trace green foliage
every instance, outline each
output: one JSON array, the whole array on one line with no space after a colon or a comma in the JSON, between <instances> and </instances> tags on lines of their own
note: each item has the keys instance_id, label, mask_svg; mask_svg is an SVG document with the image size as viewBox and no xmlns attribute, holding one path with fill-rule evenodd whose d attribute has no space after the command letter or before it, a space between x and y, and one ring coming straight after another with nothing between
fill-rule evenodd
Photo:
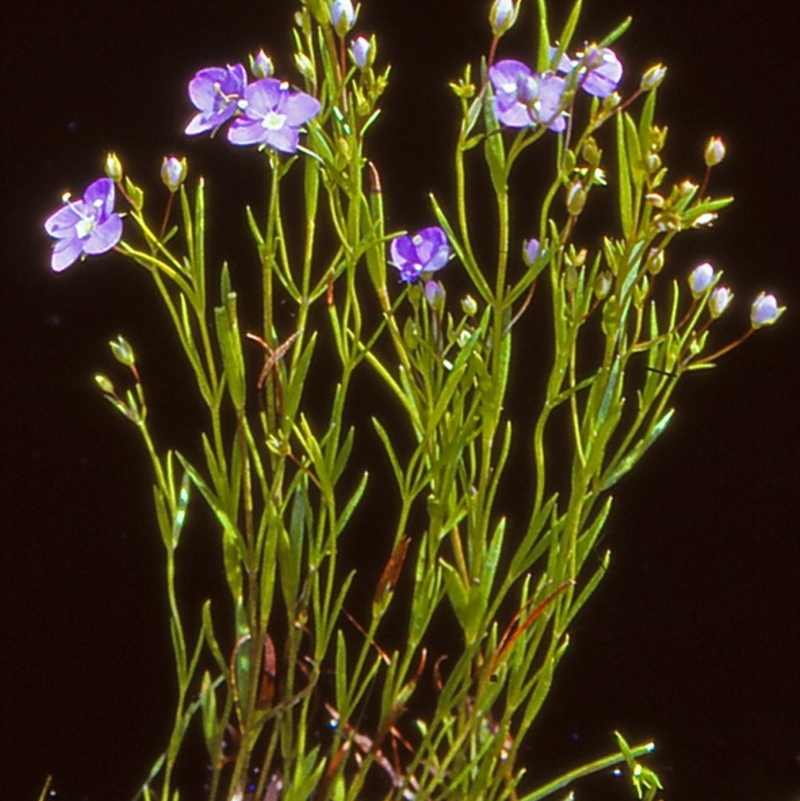
<instances>
[{"instance_id":1,"label":"green foliage","mask_svg":"<svg viewBox=\"0 0 800 801\"><path fill-rule=\"evenodd\" d=\"M568 91L570 125L558 136L540 125L510 133L497 122L484 58L476 86L469 66L453 88L463 115L455 148L455 187L431 197L431 213L448 236L475 301L429 300L417 284L401 290L390 277L381 181L365 140L390 73L349 67L325 2L308 0L297 14L294 41L305 88L323 103L298 154L287 158L267 149L262 159L269 187L267 209L246 209L261 286L261 327L245 330L231 273L207 262L204 181L178 189L180 223L157 234L146 216L144 193L126 176L123 185L140 238L122 243L122 251L149 274L163 302L207 413L194 459L153 441L145 393L134 351L122 336L110 343L130 387L120 396L109 377L95 377L104 397L138 429L152 466L155 519L164 547L177 694L171 739L141 788L142 799L178 799L173 772L190 726L198 725L209 753L211 799L357 799L376 786L384 799L544 799L594 772L626 762L638 798L654 799L659 779L636 761L653 746L629 747L619 735L616 752L533 789L519 752L548 695L575 616L601 581L610 558L595 551L613 502L608 490L635 466L669 425L673 392L687 371L710 365L716 354L705 355L711 286L697 297L663 274L664 252L680 232L703 225L731 199L713 199L691 182L669 186L662 153L667 129L656 126L656 88L592 101ZM520 319L532 313L551 317L553 335L541 397L531 398L526 518L507 519L500 492L516 435L505 408ZM228 596L207 600L201 611L183 608L175 585L182 543L192 535L192 511L202 501L212 511ZM361 500L392 491L395 499L375 526L386 564L379 578L346 570L341 559ZM553 169L538 207L523 211L532 231L511 231L511 173L527 171L526 153L535 143L553 152ZM402 424L380 402L369 409L371 426L347 427L355 371L370 370L403 413ZM491 182L495 207L493 256L479 256L467 176L483 171ZM582 7L577 0L557 36L549 30L545 0L537 0L538 69L551 69L570 48ZM385 452L386 472L378 488L357 455L373 429ZM582 225L584 212L598 202L617 207L618 224L599 237ZM446 652L431 629L441 611L459 631ZM529 265L515 255L523 232L539 239L539 254ZM299 223L284 200L288 190L304 198ZM553 453L568 457L567 480L555 478ZM374 599L366 609L351 606L355 586ZM308 398L307 386L327 385L327 401ZM336 364L318 354L317 341L330 340ZM436 690L425 709L417 701L422 685ZM600 43L609 44L625 31L627 20ZM260 372L245 355L262 349Z\"/></svg>"}]
</instances>

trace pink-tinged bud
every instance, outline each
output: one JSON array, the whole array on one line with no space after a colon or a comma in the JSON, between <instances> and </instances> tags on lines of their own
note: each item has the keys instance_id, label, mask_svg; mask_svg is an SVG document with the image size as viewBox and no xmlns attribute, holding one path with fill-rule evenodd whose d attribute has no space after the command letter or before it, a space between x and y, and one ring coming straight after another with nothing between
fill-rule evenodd
<instances>
[{"instance_id":1,"label":"pink-tinged bud","mask_svg":"<svg viewBox=\"0 0 800 801\"><path fill-rule=\"evenodd\" d=\"M273 63L270 57L261 49L255 56L251 55L249 57L250 70L254 77L258 79L270 78L274 73Z\"/></svg>"},{"instance_id":2,"label":"pink-tinged bud","mask_svg":"<svg viewBox=\"0 0 800 801\"><path fill-rule=\"evenodd\" d=\"M363 36L358 36L352 43L350 49L352 59L359 70L363 71L372 65L374 58L374 49L371 41Z\"/></svg>"},{"instance_id":3,"label":"pink-tinged bud","mask_svg":"<svg viewBox=\"0 0 800 801\"><path fill-rule=\"evenodd\" d=\"M164 158L160 172L161 179L164 184L171 193L175 193L180 188L186 177L188 167L186 159L179 159L174 156Z\"/></svg>"},{"instance_id":4,"label":"pink-tinged bud","mask_svg":"<svg viewBox=\"0 0 800 801\"><path fill-rule=\"evenodd\" d=\"M443 287L437 280L429 280L425 282L424 289L425 296L428 303L432 308L439 310L443 308L445 300L445 292Z\"/></svg>"},{"instance_id":5,"label":"pink-tinged bud","mask_svg":"<svg viewBox=\"0 0 800 801\"><path fill-rule=\"evenodd\" d=\"M715 319L721 316L730 304L734 296L731 290L725 286L719 286L713 290L709 298L708 305L711 317Z\"/></svg>"},{"instance_id":6,"label":"pink-tinged bud","mask_svg":"<svg viewBox=\"0 0 800 801\"><path fill-rule=\"evenodd\" d=\"M705 162L708 167L713 167L722 162L726 154L726 148L722 139L718 137L711 137L707 144L704 153L704 158Z\"/></svg>"},{"instance_id":7,"label":"pink-tinged bud","mask_svg":"<svg viewBox=\"0 0 800 801\"><path fill-rule=\"evenodd\" d=\"M490 10L489 20L493 35L499 37L505 34L515 23L518 15L519 5L511 0L494 0Z\"/></svg>"},{"instance_id":8,"label":"pink-tinged bud","mask_svg":"<svg viewBox=\"0 0 800 801\"><path fill-rule=\"evenodd\" d=\"M691 273L689 277L689 284L692 294L695 298L699 298L708 288L713 282L715 277L715 273L714 269L710 263L705 262L697 266Z\"/></svg>"},{"instance_id":9,"label":"pink-tinged bud","mask_svg":"<svg viewBox=\"0 0 800 801\"><path fill-rule=\"evenodd\" d=\"M539 255L540 249L540 244L537 238L531 238L523 242L522 256L524 264L528 267L532 267Z\"/></svg>"},{"instance_id":10,"label":"pink-tinged bud","mask_svg":"<svg viewBox=\"0 0 800 801\"><path fill-rule=\"evenodd\" d=\"M657 64L647 69L640 82L640 87L643 92L650 91L657 88L663 81L665 77L667 69L663 64Z\"/></svg>"},{"instance_id":11,"label":"pink-tinged bud","mask_svg":"<svg viewBox=\"0 0 800 801\"><path fill-rule=\"evenodd\" d=\"M122 179L123 175L123 168L121 162L116 154L110 151L105 158L105 175L115 183L119 183Z\"/></svg>"},{"instance_id":12,"label":"pink-tinged bud","mask_svg":"<svg viewBox=\"0 0 800 801\"><path fill-rule=\"evenodd\" d=\"M751 306L750 320L752 329L758 329L762 327L774 324L777 320L785 311L785 307L778 307L776 298L772 294L767 295L763 292L761 292Z\"/></svg>"},{"instance_id":13,"label":"pink-tinged bud","mask_svg":"<svg viewBox=\"0 0 800 801\"><path fill-rule=\"evenodd\" d=\"M330 7L330 14L331 22L338 36L343 37L351 30L355 22L356 16L351 0L333 0Z\"/></svg>"}]
</instances>

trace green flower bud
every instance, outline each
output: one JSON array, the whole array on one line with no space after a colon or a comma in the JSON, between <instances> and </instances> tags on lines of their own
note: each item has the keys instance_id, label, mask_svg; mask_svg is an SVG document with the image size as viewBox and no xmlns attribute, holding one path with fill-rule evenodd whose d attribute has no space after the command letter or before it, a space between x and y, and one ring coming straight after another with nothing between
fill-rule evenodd
<instances>
[{"instance_id":1,"label":"green flower bud","mask_svg":"<svg viewBox=\"0 0 800 801\"><path fill-rule=\"evenodd\" d=\"M108 377L102 374L95 374L94 379L96 384L102 392L109 395L114 394L115 390L114 385Z\"/></svg>"},{"instance_id":2,"label":"green flower bud","mask_svg":"<svg viewBox=\"0 0 800 801\"><path fill-rule=\"evenodd\" d=\"M295 65L302 76L313 83L316 83L316 73L313 64L309 58L303 53L299 52L295 54Z\"/></svg>"},{"instance_id":3,"label":"green flower bud","mask_svg":"<svg viewBox=\"0 0 800 801\"><path fill-rule=\"evenodd\" d=\"M566 202L567 209L570 215L576 217L580 215L585 205L587 198L587 193L583 186L580 182L576 182L571 185L567 191Z\"/></svg>"},{"instance_id":4,"label":"green flower bud","mask_svg":"<svg viewBox=\"0 0 800 801\"><path fill-rule=\"evenodd\" d=\"M117 155L113 152L109 152L106 157L104 167L106 176L116 183L121 182L123 175L123 167Z\"/></svg>"},{"instance_id":5,"label":"green flower bud","mask_svg":"<svg viewBox=\"0 0 800 801\"><path fill-rule=\"evenodd\" d=\"M722 162L725 157L726 153L725 145L722 139L718 137L711 137L706 146L704 153L704 158L705 162L708 167L713 167Z\"/></svg>"},{"instance_id":6,"label":"green flower bud","mask_svg":"<svg viewBox=\"0 0 800 801\"><path fill-rule=\"evenodd\" d=\"M128 341L121 335L117 335L116 339L109 342L109 346L115 359L120 363L128 367L135 365L135 356L132 348Z\"/></svg>"},{"instance_id":7,"label":"green flower bud","mask_svg":"<svg viewBox=\"0 0 800 801\"><path fill-rule=\"evenodd\" d=\"M651 248L647 258L645 266L647 271L652 275L657 275L663 269L665 262L665 252L663 249L655 248Z\"/></svg>"},{"instance_id":8,"label":"green flower bud","mask_svg":"<svg viewBox=\"0 0 800 801\"><path fill-rule=\"evenodd\" d=\"M663 81L665 77L667 69L665 65L659 63L646 70L641 80L640 85L641 91L646 92L650 91L658 87Z\"/></svg>"},{"instance_id":9,"label":"green flower bud","mask_svg":"<svg viewBox=\"0 0 800 801\"><path fill-rule=\"evenodd\" d=\"M582 148L582 155L586 162L595 168L600 164L601 156L601 152L597 145L596 140L592 137L588 137Z\"/></svg>"},{"instance_id":10,"label":"green flower bud","mask_svg":"<svg viewBox=\"0 0 800 801\"><path fill-rule=\"evenodd\" d=\"M599 300L603 300L608 296L612 286L612 277L610 273L606 271L603 271L596 276L594 284L594 291L595 295Z\"/></svg>"},{"instance_id":11,"label":"green flower bud","mask_svg":"<svg viewBox=\"0 0 800 801\"><path fill-rule=\"evenodd\" d=\"M477 313L478 309L478 305L475 299L471 295L467 295L462 298L460 303L462 311L466 316L471 317Z\"/></svg>"}]
</instances>

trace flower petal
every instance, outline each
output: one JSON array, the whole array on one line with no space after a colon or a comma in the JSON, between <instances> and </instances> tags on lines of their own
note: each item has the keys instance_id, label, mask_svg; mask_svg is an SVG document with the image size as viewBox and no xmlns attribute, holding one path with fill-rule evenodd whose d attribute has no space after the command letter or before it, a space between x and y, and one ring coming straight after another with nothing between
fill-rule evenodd
<instances>
[{"instance_id":1,"label":"flower petal","mask_svg":"<svg viewBox=\"0 0 800 801\"><path fill-rule=\"evenodd\" d=\"M83 244L83 251L90 255L95 255L107 252L116 246L121 239L122 231L122 221L119 214L112 214L109 218L102 223L97 225Z\"/></svg>"},{"instance_id":2,"label":"flower petal","mask_svg":"<svg viewBox=\"0 0 800 801\"><path fill-rule=\"evenodd\" d=\"M76 236L59 240L53 249L51 260L51 267L53 271L60 272L72 265L78 258L81 254L83 250L81 240Z\"/></svg>"}]
</instances>

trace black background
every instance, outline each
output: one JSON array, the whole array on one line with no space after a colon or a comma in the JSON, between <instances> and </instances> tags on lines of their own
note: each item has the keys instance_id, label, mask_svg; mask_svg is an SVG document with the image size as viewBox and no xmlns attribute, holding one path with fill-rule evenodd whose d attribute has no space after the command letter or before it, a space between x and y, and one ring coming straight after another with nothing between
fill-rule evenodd
<instances>
[{"instance_id":1,"label":"black background","mask_svg":"<svg viewBox=\"0 0 800 801\"><path fill-rule=\"evenodd\" d=\"M181 393L183 374L146 277L114 255L85 262L57 277L48 270L50 247L41 225L67 188L77 193L101 172L103 152L116 149L129 172L157 192L156 172L165 153L189 154L193 170L208 175L213 248L248 267L239 197L255 202L261 197L255 158L231 154L222 142L189 142L180 135L190 113L185 84L200 67L241 60L262 46L274 55L279 74L291 74L288 0L211 3L151 2L107 5L85 0L55 0L46 5L28 2L3 11L2 421L2 790L3 799L34 799L48 772L64 801L128 799L163 742L169 720L170 668L158 537L152 517L146 466L133 433L92 388L91 375L113 366L104 342L121 330L134 341L151 392L158 431L179 444L192 441L194 404ZM675 179L700 175L702 145L712 133L725 136L730 157L715 173L715 191L736 193L737 201L710 232L689 235L668 266L681 276L705 258L725 270L737 300L718 334L723 344L745 327L748 303L762 287L790 307L781 324L752 338L711 373L689 377L679 391L675 423L639 469L621 484L605 542L614 552L610 575L573 630L573 644L528 753L531 771L542 779L613 748L609 730L619 727L631 740L654 737L667 800L796 801L800 796L800 696L798 477L798 278L797 235L798 147L796 6L765 2L590 0L579 35L597 38L630 12L635 25L617 48L629 71L623 87L630 92L643 68L661 59L670 69L658 116L672 131L666 155ZM380 34L380 61L395 65L374 145L395 227L428 225L427 190L449 193L456 108L445 84L487 48L486 3L454 0L365 1L356 32ZM501 46L501 56L524 58L534 23L527 7L513 41ZM607 776L580 789L581 799L625 798L617 780ZM523 412L530 367L519 353L515 412Z\"/></svg>"}]
</instances>

